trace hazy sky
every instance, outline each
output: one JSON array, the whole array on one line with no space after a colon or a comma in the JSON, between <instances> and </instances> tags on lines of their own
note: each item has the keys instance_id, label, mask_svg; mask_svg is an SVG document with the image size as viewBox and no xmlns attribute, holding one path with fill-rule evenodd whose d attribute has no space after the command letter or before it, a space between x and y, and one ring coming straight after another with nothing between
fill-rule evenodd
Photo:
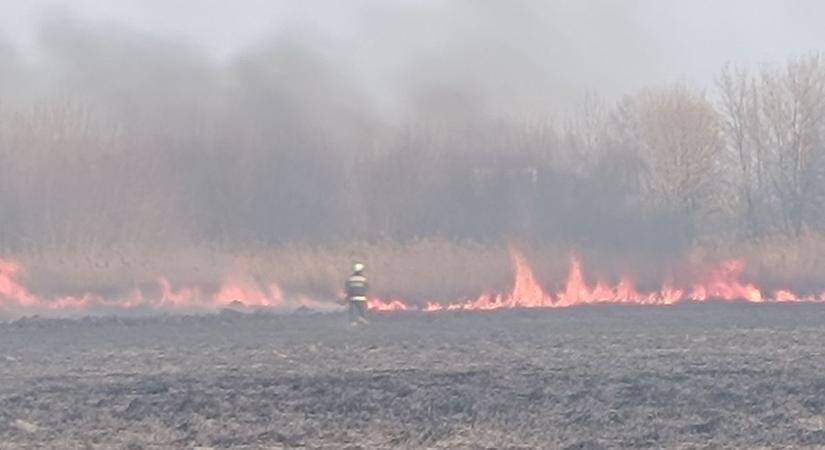
<instances>
[{"instance_id":1,"label":"hazy sky","mask_svg":"<svg viewBox=\"0 0 825 450\"><path fill-rule=\"evenodd\" d=\"M508 84L528 84L546 80L560 103L573 103L584 91L593 90L608 97L629 92L641 86L681 81L705 87L727 60L747 64L777 63L825 45L825 2L814 0L591 0L587 1L399 0L305 0L301 1L255 0L0 0L0 35L24 48L35 49L43 17L65 17L92 23L118 22L135 31L177 36L222 59L270 35L312 30L312 34L349 44L332 48L352 65L352 71L367 78L398 77L394 70L408 73L417 58L425 58L428 72L444 48L444 60L431 77L456 81L468 78L465 71L492 72L477 86L485 90L510 89ZM449 67L449 62L466 53L457 63L457 67ZM511 73L537 75L515 79ZM498 66L511 66L510 73Z\"/></svg>"}]
</instances>

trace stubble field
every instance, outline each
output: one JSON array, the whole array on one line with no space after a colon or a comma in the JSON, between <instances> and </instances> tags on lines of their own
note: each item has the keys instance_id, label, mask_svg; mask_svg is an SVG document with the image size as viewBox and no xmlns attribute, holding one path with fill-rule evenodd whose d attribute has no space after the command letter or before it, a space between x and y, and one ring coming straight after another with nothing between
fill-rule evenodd
<instances>
[{"instance_id":1,"label":"stubble field","mask_svg":"<svg viewBox=\"0 0 825 450\"><path fill-rule=\"evenodd\" d=\"M63 320L27 319L0 325L0 449L36 448L127 449L223 448L258 449L289 448L373 449L392 448L586 449L627 448L825 448L825 307L819 305L692 304L673 307L598 306L567 309L425 314L373 314L370 327L350 329L343 314L249 315L228 310L213 316Z\"/></svg>"}]
</instances>

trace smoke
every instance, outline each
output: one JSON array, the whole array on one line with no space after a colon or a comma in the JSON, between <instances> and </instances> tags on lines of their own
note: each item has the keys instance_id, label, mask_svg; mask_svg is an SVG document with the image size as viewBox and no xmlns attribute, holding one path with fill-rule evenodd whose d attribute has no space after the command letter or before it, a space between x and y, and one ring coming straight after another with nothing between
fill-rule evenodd
<instances>
[{"instance_id":1,"label":"smoke","mask_svg":"<svg viewBox=\"0 0 825 450\"><path fill-rule=\"evenodd\" d=\"M4 62L0 67L0 98L6 99L15 95L19 90L24 89L26 76L25 69L23 62L18 52L10 41L0 34L0 59Z\"/></svg>"},{"instance_id":2,"label":"smoke","mask_svg":"<svg viewBox=\"0 0 825 450\"><path fill-rule=\"evenodd\" d=\"M66 11L46 13L37 24L31 49L0 39L0 248L6 253L72 260L81 254L115 254L127 264L149 266L154 250L165 254L206 247L230 253L287 245L331 246L354 241L406 243L430 239L497 247L507 240L560 249L562 262L571 248L612 271L632 252L647 260L646 272L661 271L660 263L683 257L701 244L745 235L731 179L704 170L726 162L698 160L681 179L667 162L693 153L680 147L678 157L665 158L679 132L708 131L694 142L704 153L723 154L726 143L706 95L687 88L658 88L677 78L669 62L683 50L678 36L664 36L650 13L662 8L643 3L462 0L448 2L354 2L334 21L304 12L225 45L174 32ZM295 286L331 291L335 270L325 269L328 278L296 281ZM195 3L180 2L164 6L187 12ZM596 91L604 101L587 103L588 94ZM634 94L644 85L653 85L652 93Z\"/></svg>"},{"instance_id":3,"label":"smoke","mask_svg":"<svg viewBox=\"0 0 825 450\"><path fill-rule=\"evenodd\" d=\"M133 119L128 109L164 110L170 103L201 107L200 100L234 94L231 89L257 75L271 87L291 90L300 105L342 113L380 109L382 113L461 114L526 115L564 112L578 103L585 91L596 89L609 96L627 93L639 85L627 81L657 77L661 71L651 64L664 50L639 18L633 6L605 4L576 4L523 1L502 3L490 1L426 2L400 2L389 5L382 2L355 2L349 14L339 19L338 28L295 16L218 54L209 45L187 34L143 29L111 19L93 19L68 11L47 13L37 24L34 52L39 83L54 92L91 98Z\"/></svg>"}]
</instances>

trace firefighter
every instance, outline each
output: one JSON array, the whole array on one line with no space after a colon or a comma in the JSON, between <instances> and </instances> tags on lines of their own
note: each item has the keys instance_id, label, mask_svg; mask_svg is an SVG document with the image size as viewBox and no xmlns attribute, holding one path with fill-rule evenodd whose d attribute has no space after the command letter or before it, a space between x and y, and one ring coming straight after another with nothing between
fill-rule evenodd
<instances>
[{"instance_id":1,"label":"firefighter","mask_svg":"<svg viewBox=\"0 0 825 450\"><path fill-rule=\"evenodd\" d=\"M351 325L357 325L358 323L367 324L368 322L365 316L367 307L367 296L368 283L364 273L364 265L356 262L353 266L353 272L347 280L345 285L346 299L349 304L349 317Z\"/></svg>"}]
</instances>

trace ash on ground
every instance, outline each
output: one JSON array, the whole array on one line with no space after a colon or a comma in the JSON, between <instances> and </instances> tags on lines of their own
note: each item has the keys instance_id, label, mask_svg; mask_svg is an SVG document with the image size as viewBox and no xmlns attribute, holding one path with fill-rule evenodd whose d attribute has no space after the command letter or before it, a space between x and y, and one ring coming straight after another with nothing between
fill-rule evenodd
<instances>
[{"instance_id":1,"label":"ash on ground","mask_svg":"<svg viewBox=\"0 0 825 450\"><path fill-rule=\"evenodd\" d=\"M671 307L587 307L562 310L423 314L373 314L370 327L351 329L341 314L221 314L213 316L83 320L30 319L0 325L0 449L35 448L133 449L210 448L268 449L277 448L460 448L558 448L581 449L624 448L823 448L825 441L825 305L724 305L708 304Z\"/></svg>"}]
</instances>

